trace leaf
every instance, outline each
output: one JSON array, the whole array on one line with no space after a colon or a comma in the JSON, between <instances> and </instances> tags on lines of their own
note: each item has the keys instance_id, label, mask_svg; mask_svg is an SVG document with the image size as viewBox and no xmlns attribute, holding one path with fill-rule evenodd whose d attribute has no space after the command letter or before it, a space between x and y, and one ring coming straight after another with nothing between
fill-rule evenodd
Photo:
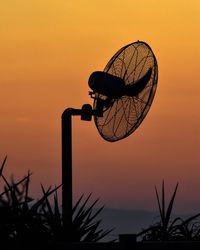
<instances>
[{"instance_id":1,"label":"leaf","mask_svg":"<svg viewBox=\"0 0 200 250\"><path fill-rule=\"evenodd\" d=\"M5 164L7 160L7 156L6 155L1 166L0 171L0 176L2 176L3 171Z\"/></svg>"},{"instance_id":2,"label":"leaf","mask_svg":"<svg viewBox=\"0 0 200 250\"><path fill-rule=\"evenodd\" d=\"M165 194L164 185L164 181L163 179L162 186L162 207L163 221L163 225L165 225Z\"/></svg>"},{"instance_id":3,"label":"leaf","mask_svg":"<svg viewBox=\"0 0 200 250\"><path fill-rule=\"evenodd\" d=\"M165 221L166 219L165 224L167 226L170 220L172 210L176 194L178 186L178 183L177 183L171 199L167 209L166 216Z\"/></svg>"},{"instance_id":4,"label":"leaf","mask_svg":"<svg viewBox=\"0 0 200 250\"><path fill-rule=\"evenodd\" d=\"M155 189L157 201L159 209L159 211L162 222L165 220L165 215L164 215L162 210L161 207L160 201L157 189L156 185L155 188Z\"/></svg>"}]
</instances>

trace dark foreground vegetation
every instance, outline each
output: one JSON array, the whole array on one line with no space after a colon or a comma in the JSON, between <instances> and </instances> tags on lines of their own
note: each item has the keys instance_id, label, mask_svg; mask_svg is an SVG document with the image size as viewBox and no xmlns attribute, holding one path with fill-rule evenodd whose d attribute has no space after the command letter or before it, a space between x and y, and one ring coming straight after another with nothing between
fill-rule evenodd
<instances>
[{"instance_id":1,"label":"dark foreground vegetation","mask_svg":"<svg viewBox=\"0 0 200 250\"><path fill-rule=\"evenodd\" d=\"M98 200L91 202L91 195L85 198L81 196L74 206L72 211L73 217L73 222L70 230L63 227L62 217L58 197L58 190L60 186L46 189L41 185L42 196L38 199L33 199L30 195L30 181L31 173L28 173L25 177L18 181L13 178L9 180L5 177L3 172L6 162L6 157L0 168L0 178L3 183L2 191L0 193L0 249L59 249L97 249L101 250L128 249L200 249L200 220L199 222L200 213L185 219L180 217L172 218L172 212L177 191L178 183L175 188L168 204L166 204L164 181L163 180L160 196L157 188L155 188L159 212L159 217L156 223L136 234L120 236L120 242L116 242L98 243L113 230L105 230L101 228L101 219L99 219L99 215L103 207L97 209L94 207L98 204Z\"/></svg>"},{"instance_id":2,"label":"dark foreground vegetation","mask_svg":"<svg viewBox=\"0 0 200 250\"><path fill-rule=\"evenodd\" d=\"M97 217L103 208L103 207L94 210L95 205L98 203L98 199L91 203L90 200L91 195L85 198L82 195L74 206L72 211L73 219L72 226L70 230L63 227L62 216L60 209L57 190L61 186L53 188L49 187L47 190L41 185L42 197L36 200L31 197L29 188L31 173L28 173L25 177L18 181L15 181L13 177L9 182L3 173L3 171L6 161L5 157L0 169L0 177L4 184L3 190L0 194L0 246L5 247L2 249L57 249L58 245L68 242L96 242L100 240L112 230L104 230L100 228L101 219L97 219Z\"/></svg>"},{"instance_id":3,"label":"dark foreground vegetation","mask_svg":"<svg viewBox=\"0 0 200 250\"><path fill-rule=\"evenodd\" d=\"M159 212L159 220L153 225L139 233L136 236L140 238L141 241L159 241L163 242L170 241L200 241L200 220L199 222L200 213L194 215L186 219L182 219L181 217L177 217L172 220L172 211L178 187L178 182L175 188L171 198L168 205L166 207L165 190L164 182L163 180L161 191L161 196L159 196L157 188L155 187L157 201Z\"/></svg>"}]
</instances>

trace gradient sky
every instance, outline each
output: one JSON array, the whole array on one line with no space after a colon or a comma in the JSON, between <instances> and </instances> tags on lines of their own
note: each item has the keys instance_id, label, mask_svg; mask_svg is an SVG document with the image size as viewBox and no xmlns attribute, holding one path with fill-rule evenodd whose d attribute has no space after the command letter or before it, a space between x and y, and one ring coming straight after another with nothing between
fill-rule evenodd
<instances>
[{"instance_id":1,"label":"gradient sky","mask_svg":"<svg viewBox=\"0 0 200 250\"><path fill-rule=\"evenodd\" d=\"M152 0L131 1L133 0L103 0L99 1L79 0L7 0L0 3L0 101L0 161L8 154L6 173L21 177L30 169L34 174L32 180L33 193L40 195L40 182L47 186L61 183L61 172L60 117L64 109L68 107L80 108L84 103L93 103L88 94L88 77L94 70L102 70L113 54L124 45L139 40L144 40L151 46L158 60L159 76L157 93L149 113L143 123L130 137L115 143L108 143L101 138L93 122L83 122L77 117L73 119L73 159L74 197L77 198L80 194L92 192L94 197L100 197L102 203L109 207L135 209L145 209L154 210L156 206L155 200L154 185L160 186L163 179L165 180L167 193L172 191L177 181L180 183L176 206L177 211L184 212L200 211L200 155L199 150L200 140L200 0L170 0L166 1Z\"/></svg>"}]
</instances>

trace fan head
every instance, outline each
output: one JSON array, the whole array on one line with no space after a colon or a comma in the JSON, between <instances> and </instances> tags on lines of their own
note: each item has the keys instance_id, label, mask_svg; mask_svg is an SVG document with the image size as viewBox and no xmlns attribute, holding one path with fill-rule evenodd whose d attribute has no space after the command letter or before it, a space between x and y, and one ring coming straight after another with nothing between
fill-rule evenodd
<instances>
[{"instance_id":1,"label":"fan head","mask_svg":"<svg viewBox=\"0 0 200 250\"><path fill-rule=\"evenodd\" d=\"M89 79L89 87L93 90L94 102L94 109L97 110L101 109L103 112L103 116L95 116L94 119L96 126L101 136L106 140L112 142L125 138L135 131L144 119L149 110L155 94L157 86L158 74L158 68L155 56L152 50L148 44L142 41L138 41L122 47L110 60L102 73L99 71L92 73Z\"/></svg>"}]
</instances>

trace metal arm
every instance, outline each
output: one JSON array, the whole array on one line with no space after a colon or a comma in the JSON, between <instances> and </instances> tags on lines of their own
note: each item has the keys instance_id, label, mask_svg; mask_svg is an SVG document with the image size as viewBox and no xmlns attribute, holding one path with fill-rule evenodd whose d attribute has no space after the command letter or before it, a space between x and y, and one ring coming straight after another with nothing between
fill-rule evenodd
<instances>
[{"instance_id":1,"label":"metal arm","mask_svg":"<svg viewBox=\"0 0 200 250\"><path fill-rule=\"evenodd\" d=\"M82 106L82 109L67 108L63 113L62 116L62 132L62 168L62 207L63 225L69 232L72 225L72 217L73 199L72 178L72 116L81 116L81 120L91 121L93 115L99 115L102 113L100 112L92 109L91 105L87 104L86 104Z\"/></svg>"}]
</instances>

